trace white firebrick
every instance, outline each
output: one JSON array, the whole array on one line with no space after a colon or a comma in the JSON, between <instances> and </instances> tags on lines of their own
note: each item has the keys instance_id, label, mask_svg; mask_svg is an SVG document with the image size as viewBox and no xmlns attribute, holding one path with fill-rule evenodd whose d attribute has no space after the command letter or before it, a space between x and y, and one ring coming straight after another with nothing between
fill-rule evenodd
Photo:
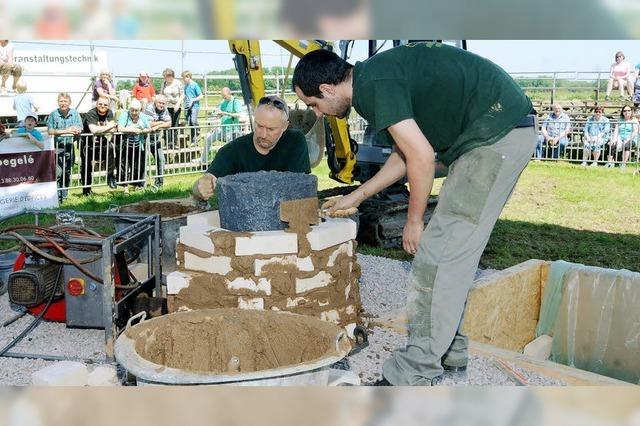
<instances>
[{"instance_id":1,"label":"white firebrick","mask_svg":"<svg viewBox=\"0 0 640 426\"><path fill-rule=\"evenodd\" d=\"M323 270L316 275L310 278L303 279L299 278L296 278L296 293L302 293L313 289L328 286L331 280L332 276Z\"/></svg>"},{"instance_id":2,"label":"white firebrick","mask_svg":"<svg viewBox=\"0 0 640 426\"><path fill-rule=\"evenodd\" d=\"M257 292L262 291L266 293L266 295L271 295L271 284L269 280L265 278L260 278L257 283L251 279L247 279L239 277L231 281L227 281L227 288L230 290L237 290L246 289L253 292Z\"/></svg>"},{"instance_id":3,"label":"white firebrick","mask_svg":"<svg viewBox=\"0 0 640 426\"><path fill-rule=\"evenodd\" d=\"M189 286L191 278L189 274L182 272L178 271L174 271L167 275L167 295L173 295L177 294L180 290Z\"/></svg>"},{"instance_id":4,"label":"white firebrick","mask_svg":"<svg viewBox=\"0 0 640 426\"><path fill-rule=\"evenodd\" d=\"M276 264L283 265L295 265L297 260L297 256L293 255L288 255L286 256L279 256L273 257L269 259L256 259L254 264L255 270L255 276L262 276L262 270L265 266L270 265Z\"/></svg>"},{"instance_id":5,"label":"white firebrick","mask_svg":"<svg viewBox=\"0 0 640 426\"><path fill-rule=\"evenodd\" d=\"M293 233L289 233L282 231L258 231L252 233L252 237L236 237L235 246L235 252L236 256L253 255L296 254L298 250L297 235Z\"/></svg>"},{"instance_id":6,"label":"white firebrick","mask_svg":"<svg viewBox=\"0 0 640 426\"><path fill-rule=\"evenodd\" d=\"M189 252L184 252L185 260L184 267L185 269L205 272L216 274L225 275L233 270L231 266L231 258L226 256L212 256L205 258L200 257Z\"/></svg>"},{"instance_id":7,"label":"white firebrick","mask_svg":"<svg viewBox=\"0 0 640 426\"><path fill-rule=\"evenodd\" d=\"M334 266L336 260L339 255L343 253L347 255L348 256L352 256L353 252L352 247L352 241L348 241L348 242L341 244L330 256L327 263L327 266L330 267Z\"/></svg>"},{"instance_id":8,"label":"white firebrick","mask_svg":"<svg viewBox=\"0 0 640 426\"><path fill-rule=\"evenodd\" d=\"M318 251L352 240L356 238L357 230L356 224L353 220L346 218L331 218L320 224L312 226L312 231L306 234L312 250Z\"/></svg>"},{"instance_id":9,"label":"white firebrick","mask_svg":"<svg viewBox=\"0 0 640 426\"><path fill-rule=\"evenodd\" d=\"M238 297L238 306L240 309L255 310L264 310L264 300L261 298L250 298L246 299L242 297Z\"/></svg>"}]
</instances>

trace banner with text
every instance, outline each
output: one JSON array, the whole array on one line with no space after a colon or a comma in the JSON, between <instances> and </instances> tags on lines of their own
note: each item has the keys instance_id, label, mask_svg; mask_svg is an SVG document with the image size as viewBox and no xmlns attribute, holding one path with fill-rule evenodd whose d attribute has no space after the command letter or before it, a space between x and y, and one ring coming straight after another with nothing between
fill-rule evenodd
<instances>
[{"instance_id":1,"label":"banner with text","mask_svg":"<svg viewBox=\"0 0 640 426\"><path fill-rule=\"evenodd\" d=\"M51 137L44 140L44 149L40 149L26 138L20 137L14 137L0 141L0 217L16 213L25 209L34 209L57 208L58 204L56 177L56 154Z\"/></svg>"}]
</instances>

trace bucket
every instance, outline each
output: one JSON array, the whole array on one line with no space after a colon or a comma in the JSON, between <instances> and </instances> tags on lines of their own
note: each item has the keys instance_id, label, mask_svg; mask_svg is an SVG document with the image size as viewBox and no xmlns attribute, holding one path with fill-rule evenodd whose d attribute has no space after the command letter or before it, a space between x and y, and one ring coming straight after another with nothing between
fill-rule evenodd
<instances>
[{"instance_id":1,"label":"bucket","mask_svg":"<svg viewBox=\"0 0 640 426\"><path fill-rule=\"evenodd\" d=\"M176 270L176 244L179 234L179 228L187 225L187 214L194 212L201 212L201 209L193 200L194 199L178 199L147 201L114 207L107 211L120 213L161 214L161 258L163 275ZM119 218L115 220L116 231L119 231L131 225L134 221L123 218ZM137 245L141 252L145 252L147 243L146 240ZM167 211L166 206L172 205L176 207L174 211ZM156 210L154 206L162 207Z\"/></svg>"},{"instance_id":2,"label":"bucket","mask_svg":"<svg viewBox=\"0 0 640 426\"><path fill-rule=\"evenodd\" d=\"M344 358L350 352L351 344L341 328L336 325L312 317L284 312L230 309L208 309L175 313L144 321L144 311L130 319L125 330L115 342L115 358L128 372L136 377L138 385L223 385L246 386L320 386L346 384L359 385L361 380L354 372L330 369L330 365ZM141 323L131 326L131 322L142 317Z\"/></svg>"},{"instance_id":3,"label":"bucket","mask_svg":"<svg viewBox=\"0 0 640 426\"><path fill-rule=\"evenodd\" d=\"M0 295L4 294L7 290L8 278L13 269L15 261L19 254L18 252L7 252L9 253L0 254Z\"/></svg>"}]
</instances>

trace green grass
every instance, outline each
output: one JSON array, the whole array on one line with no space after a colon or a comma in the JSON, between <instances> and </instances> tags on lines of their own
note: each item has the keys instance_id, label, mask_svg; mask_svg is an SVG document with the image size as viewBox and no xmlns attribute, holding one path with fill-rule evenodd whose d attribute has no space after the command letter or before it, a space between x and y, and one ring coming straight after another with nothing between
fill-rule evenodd
<instances>
[{"instance_id":1,"label":"green grass","mask_svg":"<svg viewBox=\"0 0 640 426\"><path fill-rule=\"evenodd\" d=\"M562 163L533 163L527 167L496 225L480 263L482 267L502 269L532 258L548 260L564 260L596 266L627 269L640 272L640 176L634 176L630 170L622 174L618 169L588 168ZM364 253L410 261L410 256L398 249L388 250L360 245L359 250Z\"/></svg>"},{"instance_id":2,"label":"green grass","mask_svg":"<svg viewBox=\"0 0 640 426\"><path fill-rule=\"evenodd\" d=\"M624 173L614 169L583 167L564 163L532 162L526 169L495 227L487 247L481 259L481 267L502 269L532 258L551 260L561 259L596 266L628 269L640 272L640 176L634 176L629 168ZM89 197L82 197L79 190L73 191L61 208L82 211L104 211L113 205L122 205L147 200L190 197L190 189L198 174L166 178L164 187L156 193L144 191L124 195L121 189L113 191L105 187L95 189L95 194ZM362 245L357 249L362 253L407 260L412 258L400 249L384 249ZM313 170L319 181L319 190L340 185L328 177L328 167L324 163ZM441 188L442 179L435 181L434 194ZM216 205L215 196L210 203Z\"/></svg>"}]
</instances>

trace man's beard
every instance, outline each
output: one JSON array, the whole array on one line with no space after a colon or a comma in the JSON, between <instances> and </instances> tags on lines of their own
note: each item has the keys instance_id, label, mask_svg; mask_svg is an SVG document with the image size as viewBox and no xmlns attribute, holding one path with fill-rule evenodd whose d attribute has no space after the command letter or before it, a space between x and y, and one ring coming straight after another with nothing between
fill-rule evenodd
<instances>
[{"instance_id":1,"label":"man's beard","mask_svg":"<svg viewBox=\"0 0 640 426\"><path fill-rule=\"evenodd\" d=\"M351 105L349 103L345 103L343 106L342 104L340 109L336 115L337 118L342 119L347 118L350 114L351 109Z\"/></svg>"},{"instance_id":2,"label":"man's beard","mask_svg":"<svg viewBox=\"0 0 640 426\"><path fill-rule=\"evenodd\" d=\"M275 143L275 142L268 141L264 139L258 138L256 141L257 145L264 149L270 149L274 147Z\"/></svg>"}]
</instances>

